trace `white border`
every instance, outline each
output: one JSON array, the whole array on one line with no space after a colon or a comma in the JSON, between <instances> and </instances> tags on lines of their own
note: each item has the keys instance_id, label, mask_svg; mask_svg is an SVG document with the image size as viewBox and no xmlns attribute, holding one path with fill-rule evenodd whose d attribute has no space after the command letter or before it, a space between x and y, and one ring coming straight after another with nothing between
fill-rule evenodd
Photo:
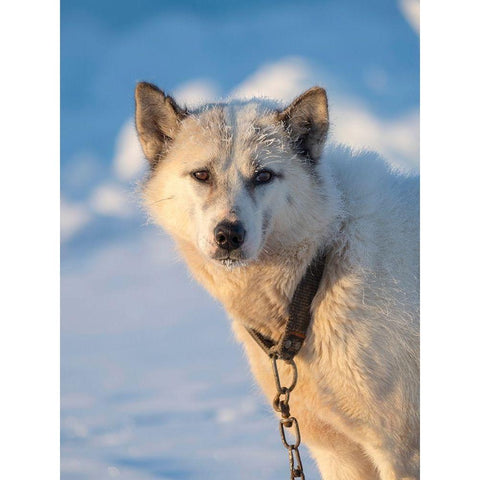
<instances>
[{"instance_id":1,"label":"white border","mask_svg":"<svg viewBox=\"0 0 480 480\"><path fill-rule=\"evenodd\" d=\"M421 171L422 178L421 201L421 342L422 346L421 365L421 410L422 420L421 451L422 479L427 480L476 478L479 474L478 460L479 454L480 367L479 258L479 170L480 156L478 144L480 125L478 118L480 82L479 52L480 38L478 25L479 13L478 3L461 1L430 1L422 1L421 12Z\"/></svg>"},{"instance_id":2,"label":"white border","mask_svg":"<svg viewBox=\"0 0 480 480\"><path fill-rule=\"evenodd\" d=\"M2 328L0 344L0 375L2 388L0 415L1 434L3 439L0 478L10 479L59 478L59 204L59 3L31 1L2 2L0 8L0 36L2 73L0 77L0 103L2 124L0 200L1 212L1 272L2 280L0 314Z\"/></svg>"}]
</instances>

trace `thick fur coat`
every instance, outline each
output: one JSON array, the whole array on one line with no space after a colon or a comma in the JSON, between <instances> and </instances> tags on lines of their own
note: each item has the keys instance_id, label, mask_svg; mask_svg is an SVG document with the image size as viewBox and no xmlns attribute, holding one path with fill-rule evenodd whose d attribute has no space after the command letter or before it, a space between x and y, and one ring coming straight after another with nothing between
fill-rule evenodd
<instances>
[{"instance_id":1,"label":"thick fur coat","mask_svg":"<svg viewBox=\"0 0 480 480\"><path fill-rule=\"evenodd\" d=\"M275 339L280 338L293 292L318 249L327 253L325 273L311 308L312 320L304 346L297 356L298 382L290 401L292 413L299 421L303 441L307 444L325 480L394 480L419 478L419 247L418 178L396 173L373 153L355 153L344 147L325 145L328 128L328 111L325 91L315 86L284 109L274 103L260 100L209 105L189 113L151 84L142 83L137 86L137 128L144 152L152 167L142 194L151 217L171 234L195 278L222 303L232 319L234 332L245 348L253 374L270 401L276 392L269 359L245 330L246 325ZM219 242L217 227L226 223L242 233L229 248ZM288 366L282 366L284 376L288 376Z\"/></svg>"}]
</instances>

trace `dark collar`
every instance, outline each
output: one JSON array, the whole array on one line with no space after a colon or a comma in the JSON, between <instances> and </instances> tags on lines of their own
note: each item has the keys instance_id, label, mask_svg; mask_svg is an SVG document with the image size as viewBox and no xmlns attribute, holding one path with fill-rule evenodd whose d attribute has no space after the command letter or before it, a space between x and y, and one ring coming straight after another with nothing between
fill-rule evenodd
<instances>
[{"instance_id":1,"label":"dark collar","mask_svg":"<svg viewBox=\"0 0 480 480\"><path fill-rule=\"evenodd\" d=\"M288 309L288 319L286 323L285 329L278 343L270 338L263 335L254 329L246 327L247 330L253 338L267 354L285 360L292 360L300 350L304 342L311 320L311 304L317 292L322 279L326 261L326 256L323 252L319 252L308 266L304 275L297 286Z\"/></svg>"}]
</instances>

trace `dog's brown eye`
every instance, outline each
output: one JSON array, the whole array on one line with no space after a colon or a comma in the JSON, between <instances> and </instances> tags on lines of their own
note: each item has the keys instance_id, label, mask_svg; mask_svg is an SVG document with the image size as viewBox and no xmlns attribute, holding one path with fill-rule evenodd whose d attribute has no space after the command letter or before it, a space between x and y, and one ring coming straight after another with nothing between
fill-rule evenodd
<instances>
[{"instance_id":1,"label":"dog's brown eye","mask_svg":"<svg viewBox=\"0 0 480 480\"><path fill-rule=\"evenodd\" d=\"M193 177L197 180L202 182L206 182L210 179L210 175L208 171L204 170L200 170L202 171L197 171L192 173Z\"/></svg>"},{"instance_id":2,"label":"dog's brown eye","mask_svg":"<svg viewBox=\"0 0 480 480\"><path fill-rule=\"evenodd\" d=\"M263 171L258 172L255 177L255 181L257 184L268 183L273 177L273 173L267 170L263 170Z\"/></svg>"}]
</instances>

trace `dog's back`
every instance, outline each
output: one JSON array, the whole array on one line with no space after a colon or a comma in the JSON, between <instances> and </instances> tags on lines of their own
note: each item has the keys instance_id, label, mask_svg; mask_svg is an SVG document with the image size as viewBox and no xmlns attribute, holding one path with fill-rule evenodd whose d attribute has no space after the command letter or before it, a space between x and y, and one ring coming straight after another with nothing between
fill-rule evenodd
<instances>
[{"instance_id":1,"label":"dog's back","mask_svg":"<svg viewBox=\"0 0 480 480\"><path fill-rule=\"evenodd\" d=\"M397 306L399 310L408 314L416 314L418 322L419 272L419 177L412 174L404 174L394 170L373 152L363 152L355 154L346 148L335 146L326 150L324 160L330 166L334 180L341 193L344 212L343 230L340 239L349 243L349 254L350 262L369 275L368 284L380 294L384 304L391 300L391 308Z\"/></svg>"}]
</instances>

